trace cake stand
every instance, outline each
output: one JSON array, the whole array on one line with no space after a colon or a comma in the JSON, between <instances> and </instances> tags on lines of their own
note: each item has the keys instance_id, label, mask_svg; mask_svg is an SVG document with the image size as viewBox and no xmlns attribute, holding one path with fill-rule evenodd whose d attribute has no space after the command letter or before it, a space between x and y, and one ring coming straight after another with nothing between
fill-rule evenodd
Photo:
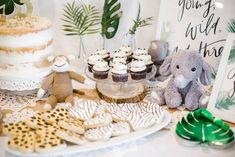
<instances>
[{"instance_id":1,"label":"cake stand","mask_svg":"<svg viewBox=\"0 0 235 157\"><path fill-rule=\"evenodd\" d=\"M98 94L100 98L110 103L135 103L140 101L143 100L146 95L145 88L145 84L144 86L145 81L150 79L155 76L156 71L156 67L153 65L152 71L148 73L145 79L137 80L132 80L130 74L128 74L128 82L113 82L111 73L110 71L107 79L96 79L94 78L92 73L88 71L88 67L85 68L85 73L87 77L95 81L96 81L96 89Z\"/></svg>"}]
</instances>

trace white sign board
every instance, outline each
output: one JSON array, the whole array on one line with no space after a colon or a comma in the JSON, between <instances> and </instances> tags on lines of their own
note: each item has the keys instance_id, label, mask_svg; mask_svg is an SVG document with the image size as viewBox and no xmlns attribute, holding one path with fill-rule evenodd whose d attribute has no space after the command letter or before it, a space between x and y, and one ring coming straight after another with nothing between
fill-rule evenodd
<instances>
[{"instance_id":1,"label":"white sign board","mask_svg":"<svg viewBox=\"0 0 235 157\"><path fill-rule=\"evenodd\" d=\"M217 69L218 67L221 55L224 49L224 45L226 40L228 24L230 20L235 18L234 9L235 11L235 1L229 0L161 0L158 29L157 34L157 39L166 40L170 43L170 52L173 53L177 52L180 49L191 49L198 50L201 55L212 65L214 69Z\"/></svg>"}]
</instances>

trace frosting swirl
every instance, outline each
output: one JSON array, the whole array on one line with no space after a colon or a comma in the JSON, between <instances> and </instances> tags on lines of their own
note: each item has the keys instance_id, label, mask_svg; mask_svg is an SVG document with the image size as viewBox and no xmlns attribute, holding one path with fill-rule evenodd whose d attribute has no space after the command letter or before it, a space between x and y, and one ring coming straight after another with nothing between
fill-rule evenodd
<instances>
[{"instance_id":1,"label":"frosting swirl","mask_svg":"<svg viewBox=\"0 0 235 157\"><path fill-rule=\"evenodd\" d=\"M91 54L88 59L88 63L92 65L93 65L100 59L102 59L100 55L96 54Z\"/></svg>"},{"instance_id":2,"label":"frosting swirl","mask_svg":"<svg viewBox=\"0 0 235 157\"><path fill-rule=\"evenodd\" d=\"M97 71L105 71L109 70L109 67L107 62L102 59L99 59L99 61L98 59L93 67L94 70Z\"/></svg>"},{"instance_id":3,"label":"frosting swirl","mask_svg":"<svg viewBox=\"0 0 235 157\"><path fill-rule=\"evenodd\" d=\"M146 65L145 65L144 61L138 60L136 61L132 61L131 64L130 70L134 72L138 72L143 71L146 69Z\"/></svg>"},{"instance_id":4,"label":"frosting swirl","mask_svg":"<svg viewBox=\"0 0 235 157\"><path fill-rule=\"evenodd\" d=\"M140 59L143 60L146 65L149 65L153 63L151 59L151 56L147 54L146 55L142 55L138 58L142 58Z\"/></svg>"},{"instance_id":5,"label":"frosting swirl","mask_svg":"<svg viewBox=\"0 0 235 157\"><path fill-rule=\"evenodd\" d=\"M127 52L126 53L126 55L129 56L132 54L131 49L132 48L128 45L129 46L123 46L118 49L121 51Z\"/></svg>"},{"instance_id":6,"label":"frosting swirl","mask_svg":"<svg viewBox=\"0 0 235 157\"><path fill-rule=\"evenodd\" d=\"M120 63L117 63L113 64L113 68L111 70L112 73L121 74L126 74L127 72L127 65L124 64L119 62Z\"/></svg>"}]
</instances>

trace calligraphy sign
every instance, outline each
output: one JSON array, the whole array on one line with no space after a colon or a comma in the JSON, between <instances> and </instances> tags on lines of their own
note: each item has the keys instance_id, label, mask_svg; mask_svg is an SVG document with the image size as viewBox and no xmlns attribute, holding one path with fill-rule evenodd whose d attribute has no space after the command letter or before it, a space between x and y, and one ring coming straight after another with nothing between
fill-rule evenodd
<instances>
[{"instance_id":1,"label":"calligraphy sign","mask_svg":"<svg viewBox=\"0 0 235 157\"><path fill-rule=\"evenodd\" d=\"M234 117L235 111L235 34L230 33L227 39L223 55L222 56L217 75L214 85L213 89L208 106L208 110L209 110L214 114L219 117L225 120L235 123L235 115Z\"/></svg>"},{"instance_id":2,"label":"calligraphy sign","mask_svg":"<svg viewBox=\"0 0 235 157\"><path fill-rule=\"evenodd\" d=\"M192 49L196 50L205 58L207 62L211 64L215 70L218 68L219 62L222 54L224 50L224 45L226 40L228 23L230 20L235 18L234 12L235 8L234 1L222 0L219 1L215 0L169 0L171 1L162 0L160 7L159 19L157 35L157 39L164 40L168 40L170 47L170 52L173 53L177 52L180 49Z\"/></svg>"}]
</instances>

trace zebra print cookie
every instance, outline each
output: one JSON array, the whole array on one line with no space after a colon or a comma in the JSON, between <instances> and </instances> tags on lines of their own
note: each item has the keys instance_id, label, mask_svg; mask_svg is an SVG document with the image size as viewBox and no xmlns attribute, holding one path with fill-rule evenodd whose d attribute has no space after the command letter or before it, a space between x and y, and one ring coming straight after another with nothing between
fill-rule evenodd
<instances>
[{"instance_id":1,"label":"zebra print cookie","mask_svg":"<svg viewBox=\"0 0 235 157\"><path fill-rule=\"evenodd\" d=\"M84 127L87 129L99 127L105 126L111 123L112 122L112 118L111 114L107 113L104 113L100 114L94 117L89 119L84 122Z\"/></svg>"},{"instance_id":2,"label":"zebra print cookie","mask_svg":"<svg viewBox=\"0 0 235 157\"><path fill-rule=\"evenodd\" d=\"M156 119L152 113L150 113L146 112L142 113L138 111L134 111L130 114L129 114L128 118L129 124L130 122L131 128L135 131L142 130L147 128L155 124L156 123Z\"/></svg>"},{"instance_id":3,"label":"zebra print cookie","mask_svg":"<svg viewBox=\"0 0 235 157\"><path fill-rule=\"evenodd\" d=\"M113 125L113 129L112 136L119 136L130 133L131 129L130 131L130 126L128 122L123 122L125 121L122 122L112 123Z\"/></svg>"},{"instance_id":4,"label":"zebra print cookie","mask_svg":"<svg viewBox=\"0 0 235 157\"><path fill-rule=\"evenodd\" d=\"M98 127L93 129L89 129L85 132L84 136L87 140L92 141L102 141L107 140L111 137L113 130L113 126L114 125L110 124L109 125L101 127Z\"/></svg>"},{"instance_id":5,"label":"zebra print cookie","mask_svg":"<svg viewBox=\"0 0 235 157\"><path fill-rule=\"evenodd\" d=\"M95 101L89 100L84 100L84 101L77 103L73 104L75 105L69 109L69 113L71 116L80 120L85 120L83 121L90 119L94 114L96 112L97 104Z\"/></svg>"}]
</instances>

